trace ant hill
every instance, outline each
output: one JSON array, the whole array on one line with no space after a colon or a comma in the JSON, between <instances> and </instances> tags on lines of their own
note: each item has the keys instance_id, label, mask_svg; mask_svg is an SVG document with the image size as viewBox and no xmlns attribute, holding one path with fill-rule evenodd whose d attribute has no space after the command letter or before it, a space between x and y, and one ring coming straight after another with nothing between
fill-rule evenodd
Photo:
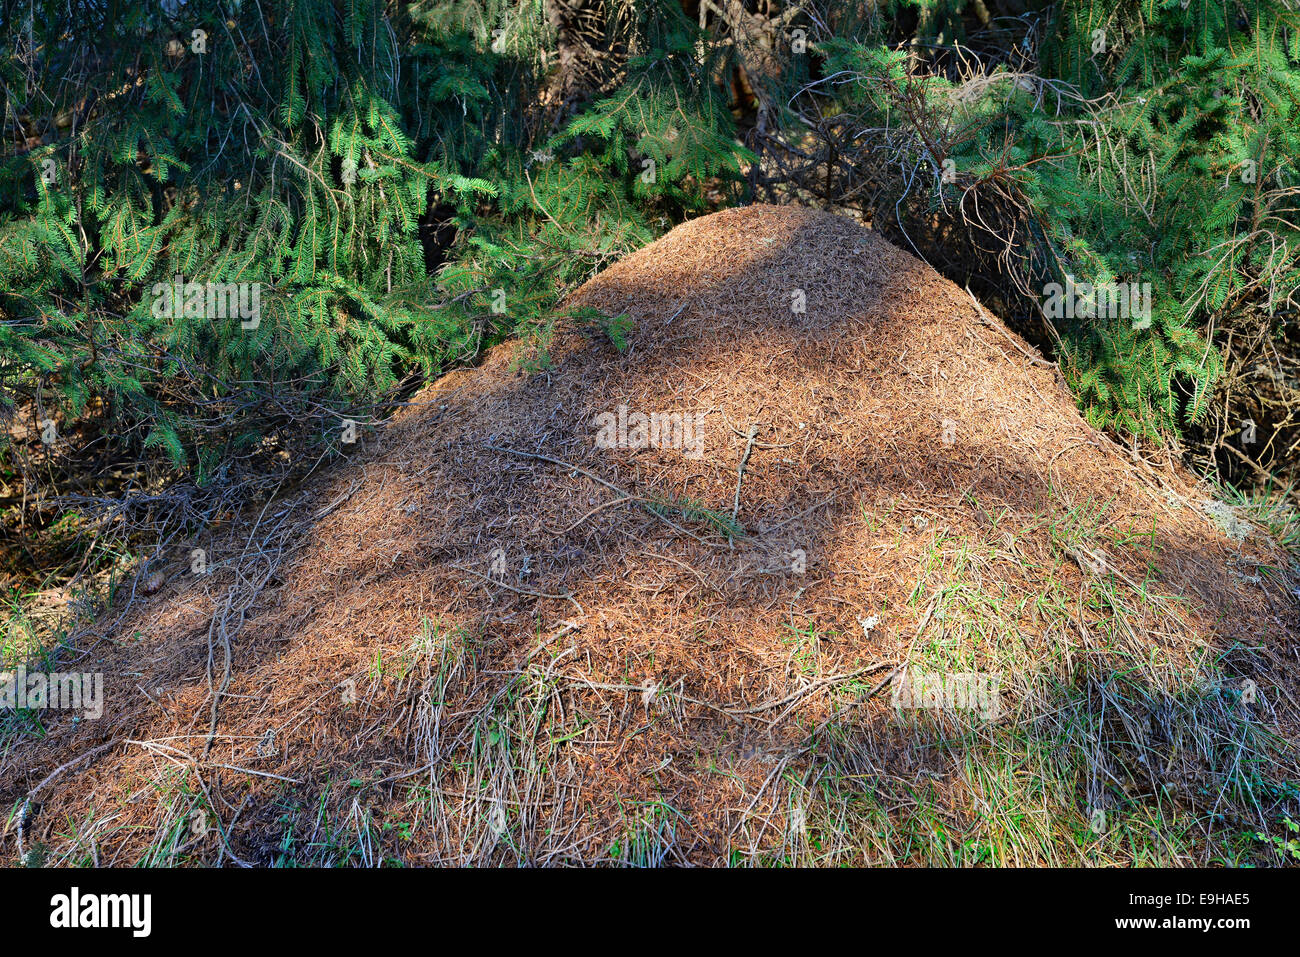
<instances>
[{"instance_id":1,"label":"ant hill","mask_svg":"<svg viewBox=\"0 0 1300 957\"><path fill-rule=\"evenodd\" d=\"M1083 422L1054 367L933 269L849 220L803 208L751 206L692 220L593 278L567 303L580 318L557 326L544 367L520 365L510 344L441 379L292 498L259 505L206 541L202 574L179 552L156 593L117 601L59 669L102 676L102 714L28 708L41 727L0 756L0 796L11 815L5 851L63 864L958 863L1050 864L1136 862L1154 832L1183 834L1175 864L1280 819L1297 760L1296 601L1288 560L1257 513L1224 505L1178 465L1143 460Z\"/></svg>"}]
</instances>

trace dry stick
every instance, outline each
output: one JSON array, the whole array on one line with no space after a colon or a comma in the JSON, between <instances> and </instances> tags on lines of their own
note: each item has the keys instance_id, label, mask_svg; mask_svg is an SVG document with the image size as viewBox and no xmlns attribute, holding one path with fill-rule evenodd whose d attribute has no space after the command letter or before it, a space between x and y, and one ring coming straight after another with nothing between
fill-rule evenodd
<instances>
[{"instance_id":1,"label":"dry stick","mask_svg":"<svg viewBox=\"0 0 1300 957\"><path fill-rule=\"evenodd\" d=\"M681 700L737 719L790 705L822 689L889 666L891 662L878 662L850 672L823 677L783 697L743 708L706 701L689 695L664 692ZM559 674L558 678L592 689L619 692L634 692L644 695L651 692L658 693L658 685L639 685L593 682L583 677Z\"/></svg>"},{"instance_id":2,"label":"dry stick","mask_svg":"<svg viewBox=\"0 0 1300 957\"><path fill-rule=\"evenodd\" d=\"M582 468L562 460L536 453L531 453L516 449L485 444L484 448L525 458L547 462L579 473L623 496L647 506L647 511L676 531L693 539L707 547L720 547L715 543L709 542L673 522L648 505L658 504L647 498L627 491Z\"/></svg>"},{"instance_id":3,"label":"dry stick","mask_svg":"<svg viewBox=\"0 0 1300 957\"><path fill-rule=\"evenodd\" d=\"M180 758L188 760L195 773L195 777L213 813L217 832L221 840L221 853L218 858L218 865L227 852L238 865L245 867L253 866L238 857L230 846L227 829L223 826L211 793L199 770L199 762L191 755L169 745L160 745L156 747L152 741L128 741L127 743L141 746L151 753L170 760L174 763L181 764ZM219 767L230 767L234 770L245 770L225 765L215 765ZM263 773L249 771L248 773L256 774ZM159 748L173 753L168 754ZM274 775L264 775L271 777L279 777ZM292 779L282 778L287 781Z\"/></svg>"},{"instance_id":4,"label":"dry stick","mask_svg":"<svg viewBox=\"0 0 1300 957\"><path fill-rule=\"evenodd\" d=\"M360 485L360 481L352 484L348 491L344 493L327 506L316 512L313 516L313 520L319 521L330 514L347 501Z\"/></svg>"},{"instance_id":5,"label":"dry stick","mask_svg":"<svg viewBox=\"0 0 1300 957\"><path fill-rule=\"evenodd\" d=\"M727 712L732 715L757 713L788 702L788 706L775 718L768 725L777 725L807 696L823 688L869 673L891 666L890 662L879 662L849 673L827 677L814 682L803 689L788 696L780 702L766 704L742 711Z\"/></svg>"},{"instance_id":6,"label":"dry stick","mask_svg":"<svg viewBox=\"0 0 1300 957\"><path fill-rule=\"evenodd\" d=\"M129 740L125 743L142 747L157 754L159 749L164 749L171 752L173 756L187 758L195 768L204 767L224 769L250 775L282 781L295 784L305 783L299 779L218 762L202 761L177 748L162 743L163 739Z\"/></svg>"},{"instance_id":7,"label":"dry stick","mask_svg":"<svg viewBox=\"0 0 1300 957\"><path fill-rule=\"evenodd\" d=\"M763 529L760 534L769 534L785 526L833 500L837 497L837 492L832 492L828 497L803 510L795 515L775 525Z\"/></svg>"},{"instance_id":8,"label":"dry stick","mask_svg":"<svg viewBox=\"0 0 1300 957\"><path fill-rule=\"evenodd\" d=\"M780 444L772 443L754 442L754 446L760 450L767 449L780 449L791 448L796 443L790 443ZM727 420L728 427L737 437L745 438L748 434L737 429ZM759 411L763 411L761 407ZM724 412L724 419L726 418Z\"/></svg>"},{"instance_id":9,"label":"dry stick","mask_svg":"<svg viewBox=\"0 0 1300 957\"><path fill-rule=\"evenodd\" d=\"M896 665L888 674L869 691L850 706L860 705L871 699L896 677L902 669L902 665ZM847 707L831 715L818 726L814 733L814 738L823 733L833 720L843 715Z\"/></svg>"},{"instance_id":10,"label":"dry stick","mask_svg":"<svg viewBox=\"0 0 1300 957\"><path fill-rule=\"evenodd\" d=\"M609 500L598 505L591 509L581 517L570 525L556 534L561 535L565 534L583 523L595 513L608 507L632 501L637 501L633 497L625 497Z\"/></svg>"},{"instance_id":11,"label":"dry stick","mask_svg":"<svg viewBox=\"0 0 1300 957\"><path fill-rule=\"evenodd\" d=\"M48 775L27 793L22 806L16 817L17 831L17 841L20 861L25 855L22 845L22 837L23 827L33 797L62 773L91 758L122 743L124 739L118 738L84 752L76 757L58 767Z\"/></svg>"},{"instance_id":12,"label":"dry stick","mask_svg":"<svg viewBox=\"0 0 1300 957\"><path fill-rule=\"evenodd\" d=\"M573 603L578 609L580 613L585 615L585 611L579 603L569 593L561 594L544 593L520 588L483 574L473 569L460 565L452 564L452 568L475 575L490 584L498 586L523 595L560 600L567 600Z\"/></svg>"},{"instance_id":13,"label":"dry stick","mask_svg":"<svg viewBox=\"0 0 1300 957\"><path fill-rule=\"evenodd\" d=\"M937 602L942 593L942 589L938 589L930 600L905 653L900 660L887 675L864 696L841 709L827 718L816 728L813 737L817 737L837 718L841 717L849 708L864 704L871 699L901 672L905 669L912 656L915 646L929 624Z\"/></svg>"},{"instance_id":14,"label":"dry stick","mask_svg":"<svg viewBox=\"0 0 1300 957\"><path fill-rule=\"evenodd\" d=\"M1233 446L1223 442L1220 446L1231 452L1253 468L1259 477L1266 480L1273 480L1275 477L1256 460Z\"/></svg>"},{"instance_id":15,"label":"dry stick","mask_svg":"<svg viewBox=\"0 0 1300 957\"><path fill-rule=\"evenodd\" d=\"M218 721L219 699L227 690L231 679L232 649L224 627L218 628L218 617L223 620L233 602L236 585L232 583L231 590L227 595L223 609L215 614L210 622L208 636L208 656L206 666L206 675L210 698L209 730L207 734L202 757L206 759L216 735ZM222 681L219 689L213 686L214 646L212 637L214 629L218 630L222 638L224 655L224 669Z\"/></svg>"},{"instance_id":16,"label":"dry stick","mask_svg":"<svg viewBox=\"0 0 1300 957\"><path fill-rule=\"evenodd\" d=\"M738 477L733 504L732 521L735 522L738 512L741 488L743 478L753 447L759 427L757 424L751 424L748 432L747 443L738 468Z\"/></svg>"},{"instance_id":17,"label":"dry stick","mask_svg":"<svg viewBox=\"0 0 1300 957\"><path fill-rule=\"evenodd\" d=\"M225 695L232 677L233 650L231 646L231 636L226 627L230 610L234 603L237 590L242 584L243 574L239 564L248 554L254 538L268 510L284 483L282 478L259 513L234 569L236 581L231 584L223 607L211 620L208 635L208 656L206 668L207 683L211 696L209 729L201 757L206 760L216 736L221 696ZM282 536L276 546L273 557L269 558L267 574L260 583L251 583L251 592L240 611L236 634L243 626L245 614L261 594L262 589L283 563L287 549ZM223 675L220 688L215 688L212 681L214 660L212 636L215 627L223 642L224 662ZM289 507L274 517L280 517L293 512L295 503L290 503ZM277 534L284 524L283 519L275 530Z\"/></svg>"},{"instance_id":18,"label":"dry stick","mask_svg":"<svg viewBox=\"0 0 1300 957\"><path fill-rule=\"evenodd\" d=\"M697 570L691 566L680 560L666 555L662 555L648 551L640 551L639 554L658 560L665 560L675 564L694 575L699 582L703 585L711 588L715 591L721 591L716 586L712 584Z\"/></svg>"},{"instance_id":19,"label":"dry stick","mask_svg":"<svg viewBox=\"0 0 1300 957\"><path fill-rule=\"evenodd\" d=\"M1034 355L1021 346L1003 326L990 318L968 287L965 290L978 311L981 320L991 328L1000 333L1023 355L1034 365L1040 365L1047 368L1059 368L1057 364L1049 362L1040 356Z\"/></svg>"}]
</instances>

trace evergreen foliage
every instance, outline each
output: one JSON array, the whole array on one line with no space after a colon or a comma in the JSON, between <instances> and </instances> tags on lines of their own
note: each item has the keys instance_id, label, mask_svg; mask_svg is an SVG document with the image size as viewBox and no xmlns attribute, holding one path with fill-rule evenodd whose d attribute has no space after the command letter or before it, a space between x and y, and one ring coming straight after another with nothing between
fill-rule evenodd
<instances>
[{"instance_id":1,"label":"evergreen foliage","mask_svg":"<svg viewBox=\"0 0 1300 957\"><path fill-rule=\"evenodd\" d=\"M92 399L104 401L122 442L165 451L176 467L206 469L275 432L312 426L329 436L341 418L391 393L404 378L470 359L486 344L519 334L544 347L558 298L605 263L644 243L700 204L705 180L738 179L744 155L706 64L690 56L701 35L672 3L615 4L605 11L615 41L635 50L606 96L571 118L546 114L547 54L556 40L543 3L434 3L388 8L371 0L264 0L260 4L6 2L1 57L7 147L0 159L0 383L13 401L50 406L65 420L83 415ZM176 282L250 284L258 289L259 316L213 315L186 292L184 309L159 301ZM437 208L458 240L431 274L420 229ZM632 149L655 161L655 176L632 164Z\"/></svg>"},{"instance_id":2,"label":"evergreen foliage","mask_svg":"<svg viewBox=\"0 0 1300 957\"><path fill-rule=\"evenodd\" d=\"M1280 0L1245 5L1117 0L1046 7L1039 59L1008 56L1035 45L1030 33L972 71L970 62L945 53L961 38L970 4L914 1L888 5L887 14L915 14L915 40L940 53L920 61L914 45L891 43L882 31L836 31L818 44L830 95L820 114L852 118L860 156L886 155L898 178L888 203L905 193L929 192L929 211L951 214L1002 243L1021 293L1043 304L1050 282L1105 289L1150 284L1150 316L1111 316L1096 306L1052 319L1064 371L1089 420L1097 426L1159 439L1176 436L1206 416L1223 367L1218 342L1233 323L1281 336L1281 316L1294 314L1300 280L1300 211L1294 198L1300 156L1300 12Z\"/></svg>"}]
</instances>

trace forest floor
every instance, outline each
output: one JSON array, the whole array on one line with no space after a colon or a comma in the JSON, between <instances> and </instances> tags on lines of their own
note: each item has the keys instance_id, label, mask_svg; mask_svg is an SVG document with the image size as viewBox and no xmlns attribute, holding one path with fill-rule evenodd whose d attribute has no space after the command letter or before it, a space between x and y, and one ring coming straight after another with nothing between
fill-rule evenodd
<instances>
[{"instance_id":1,"label":"forest floor","mask_svg":"<svg viewBox=\"0 0 1300 957\"><path fill-rule=\"evenodd\" d=\"M3 859L52 864L851 864L1008 865L1284 863L1285 820L1298 817L1300 706L1296 582L1267 510L1230 509L1177 464L1147 462L1084 423L1055 369L956 286L860 225L806 208L749 206L690 221L594 278L569 303L632 318L630 345L621 353L590 327L561 329L542 372L521 368L511 345L428 386L408 408L293 497L264 504L208 545L204 574L179 552L155 594L138 596L78 635L59 669L104 675L103 717L36 711L0 730L0 802L7 813ZM672 422L653 441L638 433L638 414Z\"/></svg>"}]
</instances>

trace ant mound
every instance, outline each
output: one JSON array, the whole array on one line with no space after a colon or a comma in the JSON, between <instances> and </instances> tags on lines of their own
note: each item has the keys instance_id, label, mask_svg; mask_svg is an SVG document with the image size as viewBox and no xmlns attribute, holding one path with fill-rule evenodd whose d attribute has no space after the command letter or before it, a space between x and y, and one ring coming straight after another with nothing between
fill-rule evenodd
<instances>
[{"instance_id":1,"label":"ant mound","mask_svg":"<svg viewBox=\"0 0 1300 957\"><path fill-rule=\"evenodd\" d=\"M1140 460L1081 419L1055 368L931 268L849 220L802 208L750 206L689 221L578 289L541 362L520 366L515 346L496 347L478 367L448 373L295 498L260 507L210 543L205 574L178 553L159 592L112 610L60 668L103 676L102 717L53 708L39 712L40 734L14 731L0 763L8 855L57 864L369 864L790 863L1053 864L1267 860L1272 846L1255 838L1296 810L1296 604L1288 559L1254 512L1221 504L1179 465Z\"/></svg>"}]
</instances>

